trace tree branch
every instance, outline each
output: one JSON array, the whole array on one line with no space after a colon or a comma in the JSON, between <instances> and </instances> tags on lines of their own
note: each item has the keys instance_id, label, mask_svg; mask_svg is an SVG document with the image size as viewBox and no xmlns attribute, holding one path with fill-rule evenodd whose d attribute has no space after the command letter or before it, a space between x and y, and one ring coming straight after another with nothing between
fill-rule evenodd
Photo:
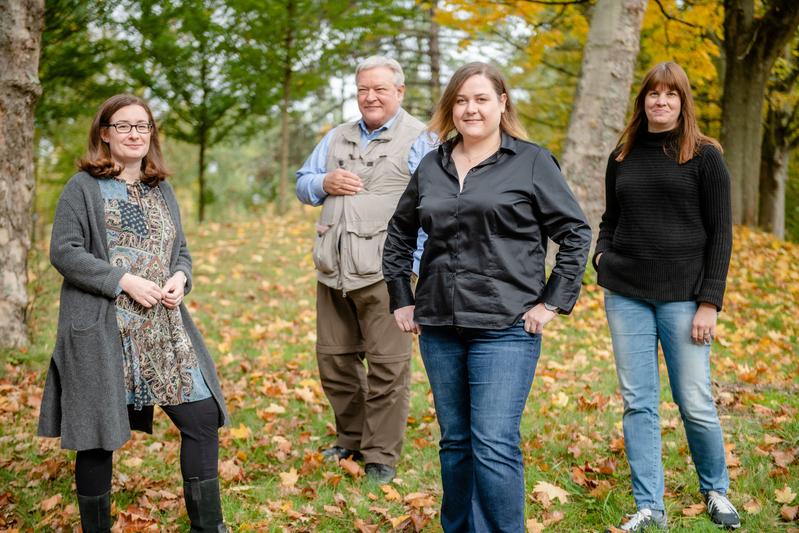
<instances>
[{"instance_id":1,"label":"tree branch","mask_svg":"<svg viewBox=\"0 0 799 533\"><path fill-rule=\"evenodd\" d=\"M780 49L784 46L799 24L799 4L794 0L774 0L765 14L755 24L753 40L751 48L755 49L761 60L766 61L768 65L772 64Z\"/></svg>"},{"instance_id":2,"label":"tree branch","mask_svg":"<svg viewBox=\"0 0 799 533\"><path fill-rule=\"evenodd\" d=\"M588 4L593 0L519 0L511 1L505 0L507 1L496 1L493 3L501 5L512 6L518 2L522 2L543 5L571 5Z\"/></svg>"},{"instance_id":3,"label":"tree branch","mask_svg":"<svg viewBox=\"0 0 799 533\"><path fill-rule=\"evenodd\" d=\"M523 118L528 121L535 123L540 124L553 129L562 129L563 125L550 123L539 118L525 113L522 111L517 109L517 113Z\"/></svg>"},{"instance_id":4,"label":"tree branch","mask_svg":"<svg viewBox=\"0 0 799 533\"><path fill-rule=\"evenodd\" d=\"M658 6L663 16L668 20L675 21L693 28L702 30L705 29L698 25L689 22L674 16L668 13L663 5L661 0L655 0L655 2Z\"/></svg>"}]
</instances>

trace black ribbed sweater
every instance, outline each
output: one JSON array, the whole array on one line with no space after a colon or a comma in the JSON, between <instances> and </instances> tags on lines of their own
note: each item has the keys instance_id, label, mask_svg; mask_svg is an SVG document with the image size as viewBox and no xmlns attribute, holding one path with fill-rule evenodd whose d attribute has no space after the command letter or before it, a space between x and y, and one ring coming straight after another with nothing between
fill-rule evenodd
<instances>
[{"instance_id":1,"label":"black ribbed sweater","mask_svg":"<svg viewBox=\"0 0 799 533\"><path fill-rule=\"evenodd\" d=\"M675 138L672 132L659 133L645 133L637 137L632 150L622 162L615 161L618 150L610 155L606 172L606 210L602 217L594 258L599 285L625 296L666 301L694 300L711 303L721 310L732 244L730 178L719 150L711 145L703 145L696 156L682 165L664 151L664 146L673 146ZM595 258L602 253L598 266Z\"/></svg>"}]
</instances>

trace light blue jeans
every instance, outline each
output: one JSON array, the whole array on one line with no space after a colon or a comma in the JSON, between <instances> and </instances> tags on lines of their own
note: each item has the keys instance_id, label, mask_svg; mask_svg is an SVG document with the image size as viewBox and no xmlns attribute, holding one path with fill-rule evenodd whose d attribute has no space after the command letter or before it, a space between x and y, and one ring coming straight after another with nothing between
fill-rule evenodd
<instances>
[{"instance_id":1,"label":"light blue jeans","mask_svg":"<svg viewBox=\"0 0 799 533\"><path fill-rule=\"evenodd\" d=\"M443 493L441 524L445 533L525 533L524 514L525 498L524 471L520 446L520 421L532 383L541 348L541 336L527 333L520 323L502 330L484 330L447 326L423 326L420 341L421 352L432 390L438 421L441 429L440 456Z\"/></svg>"},{"instance_id":2,"label":"light blue jeans","mask_svg":"<svg viewBox=\"0 0 799 533\"><path fill-rule=\"evenodd\" d=\"M704 494L712 490L726 495L729 483L722 432L711 391L709 357L710 346L694 344L691 338L692 323L698 304L694 301L669 302L627 297L605 290L605 308L611 333L618 379L624 405L623 426L626 452L631 471L633 495L638 508L664 510L664 478L661 454L661 437L659 411L660 385L658 362L658 341L663 349L672 394L684 424L689 447L699 480L700 491Z\"/></svg>"}]
</instances>

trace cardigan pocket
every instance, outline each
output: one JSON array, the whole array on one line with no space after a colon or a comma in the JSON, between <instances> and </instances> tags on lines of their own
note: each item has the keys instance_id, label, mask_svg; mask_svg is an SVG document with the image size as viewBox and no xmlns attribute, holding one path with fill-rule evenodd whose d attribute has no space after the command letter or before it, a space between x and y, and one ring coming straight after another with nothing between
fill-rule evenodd
<instances>
[{"instance_id":1,"label":"cardigan pocket","mask_svg":"<svg viewBox=\"0 0 799 533\"><path fill-rule=\"evenodd\" d=\"M103 322L104 316L101 315L96 321L88 326L78 325L77 327L74 321L71 325L71 335L81 337L85 336L96 335L100 327L101 322Z\"/></svg>"},{"instance_id":2,"label":"cardigan pocket","mask_svg":"<svg viewBox=\"0 0 799 533\"><path fill-rule=\"evenodd\" d=\"M115 300L102 296L85 292L70 285L68 296L71 304L60 311L62 314L68 317L69 325L69 330L62 332L68 336L81 336L92 335L100 328L105 325L109 312L114 314L113 322L116 323L116 311Z\"/></svg>"},{"instance_id":3,"label":"cardigan pocket","mask_svg":"<svg viewBox=\"0 0 799 533\"><path fill-rule=\"evenodd\" d=\"M62 402L66 407L66 418L73 418L69 415L84 411L88 414L95 412L98 407L105 403L105 399L98 393L106 390L107 383L103 384L108 377L108 356L100 323L83 330L71 330L66 339L66 351L62 366Z\"/></svg>"}]
</instances>

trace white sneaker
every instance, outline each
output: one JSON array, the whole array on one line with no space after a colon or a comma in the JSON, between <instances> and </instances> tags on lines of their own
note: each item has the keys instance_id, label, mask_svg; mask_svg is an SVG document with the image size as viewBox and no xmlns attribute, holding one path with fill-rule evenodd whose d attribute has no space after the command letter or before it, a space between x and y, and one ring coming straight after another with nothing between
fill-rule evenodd
<instances>
[{"instance_id":1,"label":"white sneaker","mask_svg":"<svg viewBox=\"0 0 799 533\"><path fill-rule=\"evenodd\" d=\"M727 528L734 529L739 528L741 524L739 515L736 509L727 497L715 491L709 491L705 496L706 504L708 513L712 521L716 524Z\"/></svg>"},{"instance_id":2,"label":"white sneaker","mask_svg":"<svg viewBox=\"0 0 799 533\"><path fill-rule=\"evenodd\" d=\"M660 511L644 508L631 515L627 515L626 520L615 529L627 532L642 532L647 528L651 526L661 529L667 529L667 519L664 511Z\"/></svg>"}]
</instances>

